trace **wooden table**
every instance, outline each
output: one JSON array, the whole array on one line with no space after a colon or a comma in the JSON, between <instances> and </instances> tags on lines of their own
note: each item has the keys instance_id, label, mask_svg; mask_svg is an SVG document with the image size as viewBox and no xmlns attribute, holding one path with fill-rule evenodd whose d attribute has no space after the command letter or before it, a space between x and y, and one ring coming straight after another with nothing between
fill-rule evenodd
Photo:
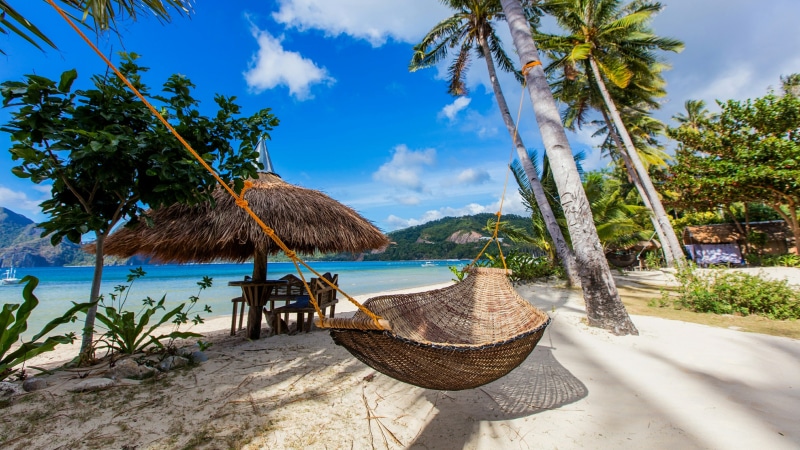
<instances>
[{"instance_id":1,"label":"wooden table","mask_svg":"<svg viewBox=\"0 0 800 450\"><path fill-rule=\"evenodd\" d=\"M227 284L230 286L237 286L241 287L244 299L248 306L247 335L249 339L259 339L261 333L262 309L269 301L273 288L287 284L287 280L263 280L261 281L232 281Z\"/></svg>"}]
</instances>

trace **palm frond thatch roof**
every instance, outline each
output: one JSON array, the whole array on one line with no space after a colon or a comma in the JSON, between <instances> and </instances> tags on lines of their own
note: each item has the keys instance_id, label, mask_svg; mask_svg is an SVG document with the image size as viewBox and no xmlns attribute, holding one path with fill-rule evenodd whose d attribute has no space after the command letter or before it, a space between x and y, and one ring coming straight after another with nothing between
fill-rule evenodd
<instances>
[{"instance_id":1,"label":"palm frond thatch roof","mask_svg":"<svg viewBox=\"0 0 800 450\"><path fill-rule=\"evenodd\" d=\"M104 249L106 254L124 257L147 255L160 262L209 262L219 260L245 262L257 253L276 254L281 250L235 202L227 192L219 188L213 193L217 206L207 203L193 206L175 205L146 212L155 226L149 228L143 219L135 227L119 229L106 239ZM385 247L389 242L385 235L370 222L353 210L319 191L304 188L287 183L275 174L260 173L252 188L244 194L249 206L278 236L292 250L301 253L357 252Z\"/></svg>"},{"instance_id":2,"label":"palm frond thatch roof","mask_svg":"<svg viewBox=\"0 0 800 450\"><path fill-rule=\"evenodd\" d=\"M744 242L747 238L738 228L735 224L729 223L725 224L717 224L693 226L687 226L684 230L682 238L684 244L711 244ZM754 222L750 223L751 231L761 232L767 235L769 241L782 241L792 238L785 221L769 221L767 222ZM746 225L742 224L743 229Z\"/></svg>"}]
</instances>

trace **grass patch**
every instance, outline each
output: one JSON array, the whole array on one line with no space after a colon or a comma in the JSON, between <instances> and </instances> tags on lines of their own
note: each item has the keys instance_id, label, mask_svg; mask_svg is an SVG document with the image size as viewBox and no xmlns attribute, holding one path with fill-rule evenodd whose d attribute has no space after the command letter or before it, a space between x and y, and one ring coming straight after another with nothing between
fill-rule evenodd
<instances>
[{"instance_id":1,"label":"grass patch","mask_svg":"<svg viewBox=\"0 0 800 450\"><path fill-rule=\"evenodd\" d=\"M619 292L628 312L632 314L658 317L666 319L683 321L718 327L785 337L800 339L800 320L775 320L755 315L746 316L724 315L694 312L684 309L676 309L669 305L664 307L650 306L661 302L662 296L662 290L654 287L633 288L629 287L619 287ZM668 294L677 300L677 292L668 289Z\"/></svg>"}]
</instances>

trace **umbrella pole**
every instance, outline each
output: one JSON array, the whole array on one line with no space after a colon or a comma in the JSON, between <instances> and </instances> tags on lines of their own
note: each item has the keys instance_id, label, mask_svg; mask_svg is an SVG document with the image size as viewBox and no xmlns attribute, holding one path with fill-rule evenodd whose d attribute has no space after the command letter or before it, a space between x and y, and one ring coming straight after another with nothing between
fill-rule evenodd
<instances>
[{"instance_id":1,"label":"umbrella pole","mask_svg":"<svg viewBox=\"0 0 800 450\"><path fill-rule=\"evenodd\" d=\"M262 310L266 303L266 292L269 288L264 285L259 288L255 289L254 295L248 301L249 308L248 311L247 334L250 340L260 339L262 320ZM253 270L252 281L256 282L261 281L266 281L267 271L267 256L266 252L257 251L254 257L254 266Z\"/></svg>"}]
</instances>

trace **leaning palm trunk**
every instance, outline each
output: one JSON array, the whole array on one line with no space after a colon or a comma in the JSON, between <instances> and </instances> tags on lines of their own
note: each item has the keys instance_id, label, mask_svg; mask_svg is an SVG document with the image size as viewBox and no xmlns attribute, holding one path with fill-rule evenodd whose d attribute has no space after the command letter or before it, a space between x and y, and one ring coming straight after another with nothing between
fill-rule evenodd
<instances>
[{"instance_id":1,"label":"leaning palm trunk","mask_svg":"<svg viewBox=\"0 0 800 450\"><path fill-rule=\"evenodd\" d=\"M525 77L546 152L548 156L572 239L577 261L581 268L582 285L589 325L607 329L618 335L638 334L620 298L597 234L588 200L582 186L580 177L553 97L542 66L538 65L526 73ZM523 63L539 61L539 56L519 0L501 0L517 53Z\"/></svg>"},{"instance_id":2,"label":"leaning palm trunk","mask_svg":"<svg viewBox=\"0 0 800 450\"><path fill-rule=\"evenodd\" d=\"M639 193L644 205L650 212L650 219L656 233L662 245L664 255L667 266L673 266L674 262L673 253L665 244L669 243L663 230L660 223L653 212L652 204L642 184L640 177L634 168L633 163L625 149L620 137L605 108L600 108L603 116L612 138L622 158L627 172L632 182Z\"/></svg>"},{"instance_id":3,"label":"leaning palm trunk","mask_svg":"<svg viewBox=\"0 0 800 450\"><path fill-rule=\"evenodd\" d=\"M480 32L478 39L483 52L495 96L503 119L516 149L519 160L528 180L548 232L552 239L557 254L563 265L567 277L567 281L570 286L580 286L580 279L574 254L568 245L559 226L531 160L518 132L498 81L494 64L488 44L484 34Z\"/></svg>"},{"instance_id":4,"label":"leaning palm trunk","mask_svg":"<svg viewBox=\"0 0 800 450\"><path fill-rule=\"evenodd\" d=\"M652 210L663 232L662 243L666 254L671 254L673 263L679 265L683 265L685 259L678 240L653 184L636 150L618 111L602 79L599 68L593 57L589 56L588 58L594 77L607 109L623 143L627 154L632 163L635 170L638 174L644 190L643 194L649 198ZM667 256L667 264L672 265L669 260Z\"/></svg>"}]
</instances>

